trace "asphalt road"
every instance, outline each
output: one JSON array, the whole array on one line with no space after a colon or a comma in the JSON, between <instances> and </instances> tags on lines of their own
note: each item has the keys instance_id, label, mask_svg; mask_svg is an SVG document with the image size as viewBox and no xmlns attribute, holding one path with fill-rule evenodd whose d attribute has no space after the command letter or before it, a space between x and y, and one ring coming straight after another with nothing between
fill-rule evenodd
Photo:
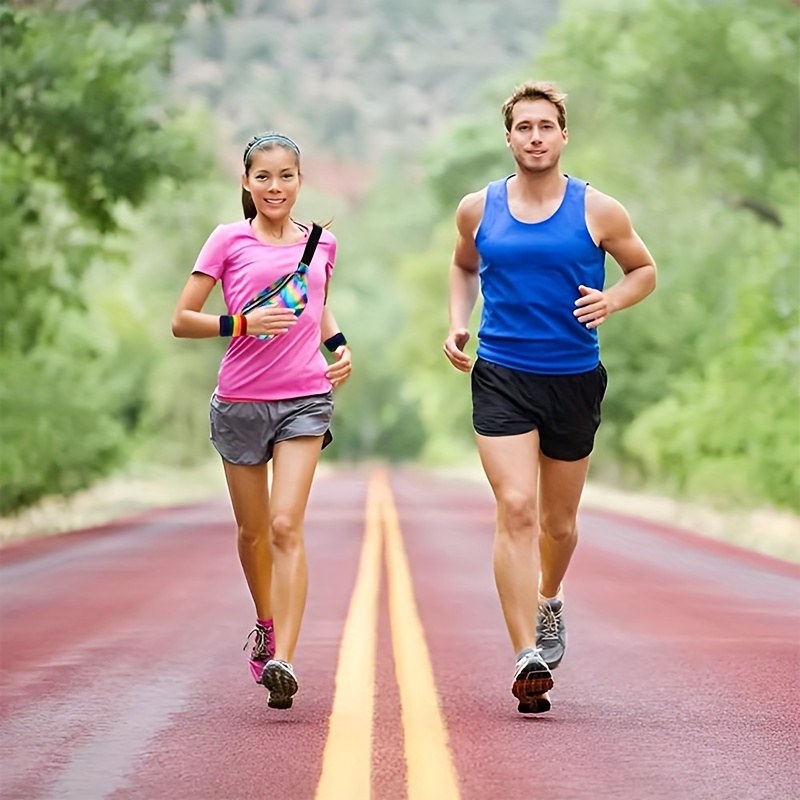
<instances>
[{"instance_id":1,"label":"asphalt road","mask_svg":"<svg viewBox=\"0 0 800 800\"><path fill-rule=\"evenodd\" d=\"M301 687L291 711L267 709L265 691L251 682L243 646L254 617L236 556L234 525L227 500L154 512L104 527L10 545L0 552L0 797L5 799L222 800L422 800L603 800L792 800L800 796L800 567L659 525L605 513L581 513L581 540L565 590L570 641L567 656L555 675L552 712L536 717L519 715L510 691L514 657L502 623L491 571L493 502L485 485L442 479L413 469L388 472L363 468L320 477L313 490L306 527L311 589L295 665Z\"/></svg>"}]
</instances>

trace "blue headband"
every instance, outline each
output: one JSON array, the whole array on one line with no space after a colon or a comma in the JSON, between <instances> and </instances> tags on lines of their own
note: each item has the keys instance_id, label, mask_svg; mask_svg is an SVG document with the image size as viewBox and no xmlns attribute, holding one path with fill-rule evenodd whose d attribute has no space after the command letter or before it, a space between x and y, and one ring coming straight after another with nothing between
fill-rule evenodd
<instances>
[{"instance_id":1,"label":"blue headband","mask_svg":"<svg viewBox=\"0 0 800 800\"><path fill-rule=\"evenodd\" d=\"M268 143L273 143L287 147L296 153L299 158L300 150L297 144L291 139L283 134L275 133L269 133L256 139L252 144L248 146L245 152L243 160L246 165L249 156L253 150L261 145Z\"/></svg>"}]
</instances>

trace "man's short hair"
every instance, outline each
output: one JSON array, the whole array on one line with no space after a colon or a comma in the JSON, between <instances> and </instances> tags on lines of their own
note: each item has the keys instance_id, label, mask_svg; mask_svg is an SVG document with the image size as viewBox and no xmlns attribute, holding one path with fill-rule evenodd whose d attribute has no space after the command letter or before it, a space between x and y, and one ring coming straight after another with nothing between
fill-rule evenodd
<instances>
[{"instance_id":1,"label":"man's short hair","mask_svg":"<svg viewBox=\"0 0 800 800\"><path fill-rule=\"evenodd\" d=\"M544 99L553 104L558 109L558 124L562 130L566 129L566 102L567 96L555 83L543 81L528 81L517 87L504 103L502 107L506 130L510 132L512 124L513 110L516 104L522 100L535 100Z\"/></svg>"}]
</instances>

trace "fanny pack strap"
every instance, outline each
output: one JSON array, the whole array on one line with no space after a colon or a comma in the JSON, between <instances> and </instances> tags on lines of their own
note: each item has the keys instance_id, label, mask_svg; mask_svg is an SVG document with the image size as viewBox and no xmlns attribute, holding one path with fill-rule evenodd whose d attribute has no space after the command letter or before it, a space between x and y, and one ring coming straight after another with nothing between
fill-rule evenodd
<instances>
[{"instance_id":1,"label":"fanny pack strap","mask_svg":"<svg viewBox=\"0 0 800 800\"><path fill-rule=\"evenodd\" d=\"M312 229L300 263L309 266L314 254L322 232L321 226L316 223L312 223Z\"/></svg>"}]
</instances>

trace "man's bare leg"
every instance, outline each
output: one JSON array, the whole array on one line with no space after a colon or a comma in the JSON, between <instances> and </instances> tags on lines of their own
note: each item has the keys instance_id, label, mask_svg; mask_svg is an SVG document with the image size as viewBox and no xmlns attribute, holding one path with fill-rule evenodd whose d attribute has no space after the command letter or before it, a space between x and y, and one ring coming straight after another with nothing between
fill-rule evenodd
<instances>
[{"instance_id":1,"label":"man's bare leg","mask_svg":"<svg viewBox=\"0 0 800 800\"><path fill-rule=\"evenodd\" d=\"M540 529L539 548L541 563L541 575L540 592L545 597L555 597L565 576L578 539L577 526L577 513L589 466L589 457L573 462L554 460L541 454L539 477L539 515Z\"/></svg>"},{"instance_id":2,"label":"man's bare leg","mask_svg":"<svg viewBox=\"0 0 800 800\"><path fill-rule=\"evenodd\" d=\"M539 610L537 621L537 645L542 649L545 659L551 668L557 667L563 657L566 644L566 632L562 615L560 590L578 540L577 523L578 508L589 465L589 457L572 462L551 459L541 454L540 459L539 482L539 514L540 530L539 547L541 568ZM558 603L541 603L546 598L558 598Z\"/></svg>"},{"instance_id":3,"label":"man's bare leg","mask_svg":"<svg viewBox=\"0 0 800 800\"><path fill-rule=\"evenodd\" d=\"M512 691L519 701L519 710L523 713L535 713L549 710L551 704L545 693L552 687L552 676L535 648L535 627L539 570L537 487L539 437L537 431L525 434L500 437L477 436L479 454L497 503L497 523L493 552L494 575L503 614L517 660Z\"/></svg>"},{"instance_id":4,"label":"man's bare leg","mask_svg":"<svg viewBox=\"0 0 800 800\"><path fill-rule=\"evenodd\" d=\"M538 470L538 432L534 431L523 435L496 437L477 435L478 448L483 467L496 499L497 518L493 552L494 576L508 631L515 653L535 644L535 613L539 570L537 482Z\"/></svg>"}]
</instances>

